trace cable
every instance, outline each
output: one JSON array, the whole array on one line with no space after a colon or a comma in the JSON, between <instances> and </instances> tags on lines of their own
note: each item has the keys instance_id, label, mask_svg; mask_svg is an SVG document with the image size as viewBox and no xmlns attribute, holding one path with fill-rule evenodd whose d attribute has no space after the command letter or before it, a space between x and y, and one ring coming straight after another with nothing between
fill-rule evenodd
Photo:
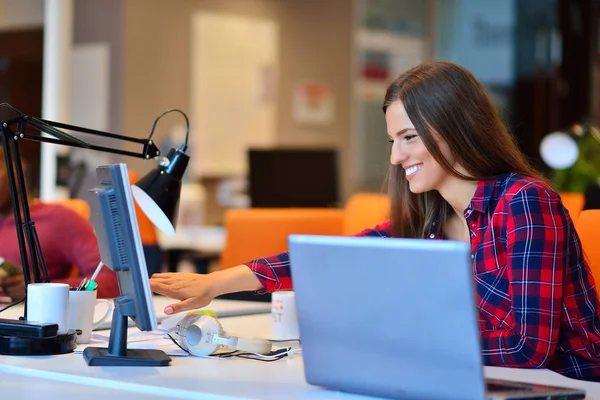
<instances>
[{"instance_id":1,"label":"cable","mask_svg":"<svg viewBox=\"0 0 600 400\"><path fill-rule=\"evenodd\" d=\"M170 333L167 333L167 335L175 345L188 354L190 354L190 352L182 347L171 335Z\"/></svg>"},{"instance_id":2,"label":"cable","mask_svg":"<svg viewBox=\"0 0 600 400\"><path fill-rule=\"evenodd\" d=\"M182 111L178 109L172 109L162 113L161 115L157 117L153 124L151 132L148 138L149 139L151 139L154 133L157 124L160 119L165 115L172 112L177 112L181 114L185 119L186 123L186 135L185 142L182 146L180 150L184 153L187 149L189 133L189 120L186 114Z\"/></svg>"},{"instance_id":3,"label":"cable","mask_svg":"<svg viewBox=\"0 0 600 400\"><path fill-rule=\"evenodd\" d=\"M300 345L301 343L300 339L285 339L281 340L269 339L265 339L268 341L272 343L279 343L294 342L298 342Z\"/></svg>"},{"instance_id":4,"label":"cable","mask_svg":"<svg viewBox=\"0 0 600 400\"><path fill-rule=\"evenodd\" d=\"M268 354L264 354L247 352L234 351L223 353L219 353L209 356L205 356L205 358L224 359L236 357L260 361L270 362L279 360L287 356L289 356L302 353L301 348L295 349L288 347L273 351ZM169 333L167 335L175 345L188 354L191 352L183 348Z\"/></svg>"},{"instance_id":5,"label":"cable","mask_svg":"<svg viewBox=\"0 0 600 400\"><path fill-rule=\"evenodd\" d=\"M25 300L26 297L23 297L23 298L1 309L0 308L0 313L1 313L7 310L12 307L21 303Z\"/></svg>"},{"instance_id":6,"label":"cable","mask_svg":"<svg viewBox=\"0 0 600 400\"><path fill-rule=\"evenodd\" d=\"M233 351L235 352L216 354L215 357L218 358L227 358L236 357L255 360L260 361L270 362L279 360L287 356L301 353L301 349L293 349L288 347L276 350L268 354L264 354L245 352Z\"/></svg>"},{"instance_id":7,"label":"cable","mask_svg":"<svg viewBox=\"0 0 600 400\"><path fill-rule=\"evenodd\" d=\"M9 109L11 110L20 116L21 115L23 115L23 113L16 109L14 107L7 103L0 103L0 107L4 107Z\"/></svg>"}]
</instances>

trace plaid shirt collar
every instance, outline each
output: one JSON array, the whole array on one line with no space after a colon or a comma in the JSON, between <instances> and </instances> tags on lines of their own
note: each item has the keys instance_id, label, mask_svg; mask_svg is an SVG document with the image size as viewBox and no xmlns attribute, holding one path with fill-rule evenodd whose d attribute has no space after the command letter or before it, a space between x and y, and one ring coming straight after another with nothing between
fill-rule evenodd
<instances>
[{"instance_id":1,"label":"plaid shirt collar","mask_svg":"<svg viewBox=\"0 0 600 400\"><path fill-rule=\"evenodd\" d=\"M498 187L515 174L507 174L499 177L479 181L475 192L468 207L464 212L465 218L468 218L472 216L472 211L477 211L484 214L490 206L490 202L498 199ZM441 231L439 221L440 219L438 210L428 231L427 236L431 239L436 238L440 239L444 236Z\"/></svg>"},{"instance_id":2,"label":"plaid shirt collar","mask_svg":"<svg viewBox=\"0 0 600 400\"><path fill-rule=\"evenodd\" d=\"M476 211L483 213L487 211L490 205L490 201L494 198L498 198L498 184L505 180L509 179L512 174L509 174L498 177L479 181L477 188L471 201L469 208Z\"/></svg>"}]
</instances>

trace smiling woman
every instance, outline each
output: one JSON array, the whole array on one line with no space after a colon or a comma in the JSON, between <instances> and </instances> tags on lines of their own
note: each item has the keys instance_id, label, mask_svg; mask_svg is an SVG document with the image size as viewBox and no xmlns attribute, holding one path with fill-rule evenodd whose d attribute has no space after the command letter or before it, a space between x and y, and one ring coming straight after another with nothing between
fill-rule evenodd
<instances>
[{"instance_id":1,"label":"smiling woman","mask_svg":"<svg viewBox=\"0 0 600 400\"><path fill-rule=\"evenodd\" d=\"M466 70L452 63L431 61L418 66L397 78L388 88L383 105L389 135L393 140L390 171L390 194L393 202L391 216L393 237L425 237L431 227L434 218L440 220L433 230L436 235L442 233L446 222L455 214L461 216L473 196L478 182L513 172L543 181L543 177L530 166L503 124L482 85ZM412 176L406 168L415 166L423 170ZM406 128L412 134L418 134L418 138L407 137Z\"/></svg>"},{"instance_id":2,"label":"smiling woman","mask_svg":"<svg viewBox=\"0 0 600 400\"><path fill-rule=\"evenodd\" d=\"M583 257L580 241L571 220L556 191L531 167L502 123L481 84L464 68L449 62L431 61L420 64L400 75L388 88L383 105L390 148L389 195L391 199L391 220L360 232L360 236L442 239L464 241L470 244L483 359L487 365L528 368L548 368L573 378L600 380L600 313L590 270ZM272 291L290 289L292 285L289 254L284 252L211 274L157 274L150 281L156 292L181 300L166 309L167 314L204 306L214 297L224 293L247 290ZM377 265L370 265L368 273L379 274ZM401 254L398 258L398 268L412 268L403 264Z\"/></svg>"}]
</instances>

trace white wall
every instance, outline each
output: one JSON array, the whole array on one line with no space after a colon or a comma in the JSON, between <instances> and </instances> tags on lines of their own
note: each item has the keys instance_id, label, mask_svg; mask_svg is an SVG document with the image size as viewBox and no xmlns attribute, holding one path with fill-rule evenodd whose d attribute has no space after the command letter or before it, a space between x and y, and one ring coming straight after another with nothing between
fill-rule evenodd
<instances>
[{"instance_id":1,"label":"white wall","mask_svg":"<svg viewBox=\"0 0 600 400\"><path fill-rule=\"evenodd\" d=\"M240 176L246 174L246 151L249 146L273 146L276 142L277 85L279 36L277 23L267 19L201 11L193 15L191 45L190 108L189 112L192 126L190 150L193 154L191 160L194 176Z\"/></svg>"}]
</instances>

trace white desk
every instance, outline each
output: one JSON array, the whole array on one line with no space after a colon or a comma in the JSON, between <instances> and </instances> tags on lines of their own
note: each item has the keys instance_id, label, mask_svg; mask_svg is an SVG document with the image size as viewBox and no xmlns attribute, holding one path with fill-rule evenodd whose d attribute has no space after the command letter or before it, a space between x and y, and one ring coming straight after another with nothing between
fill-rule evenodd
<instances>
[{"instance_id":1,"label":"white desk","mask_svg":"<svg viewBox=\"0 0 600 400\"><path fill-rule=\"evenodd\" d=\"M137 392L133 390L125 389L118 389L106 387L92 387L83 383L77 384L65 384L64 380L58 379L50 379L29 375L29 370L18 373L5 373L0 365L0 392L3 399L36 400L40 400L40 398L57 399L74 399L97 400L119 399L136 400L145 400L157 398L148 395L152 393ZM35 386L35 390L32 390L32 386Z\"/></svg>"},{"instance_id":2,"label":"white desk","mask_svg":"<svg viewBox=\"0 0 600 400\"><path fill-rule=\"evenodd\" d=\"M270 313L272 305L268 302L250 302L219 299L214 299L209 305L204 308L215 312L219 318L248 315ZM155 312L159 323L163 320L168 317L164 312L164 308L168 305L178 301L167 297L154 295L154 302ZM24 309L24 305L17 305L7 310L0 315L2 318L17 319L23 315ZM96 307L94 321L98 320L106 313L106 305L100 305ZM112 314L96 329L110 329L112 318ZM128 319L129 326L134 326L133 320Z\"/></svg>"},{"instance_id":3,"label":"white desk","mask_svg":"<svg viewBox=\"0 0 600 400\"><path fill-rule=\"evenodd\" d=\"M89 389L92 393L106 386L118 391L130 391L137 394L144 393L165 398L193 399L197 398L226 400L237 399L340 399L367 399L367 397L341 393L310 386L304 380L302 355L294 355L275 362L267 362L239 359L216 360L191 357L173 358L171 367L153 368L87 367L80 353L48 357L14 357L0 356L0 384L5 380L35 382L23 388L27 395L42 394L36 383L49 380L63 381L62 387L53 387L58 395L70 395L78 390L79 385L93 386ZM600 384L571 380L548 370L528 370L485 367L486 377L568 386L587 390L589 399L600 400ZM224 328L229 334L244 334L242 336L269 337L271 323L270 314L226 318L221 320ZM20 400L27 397L20 395Z\"/></svg>"}]
</instances>

